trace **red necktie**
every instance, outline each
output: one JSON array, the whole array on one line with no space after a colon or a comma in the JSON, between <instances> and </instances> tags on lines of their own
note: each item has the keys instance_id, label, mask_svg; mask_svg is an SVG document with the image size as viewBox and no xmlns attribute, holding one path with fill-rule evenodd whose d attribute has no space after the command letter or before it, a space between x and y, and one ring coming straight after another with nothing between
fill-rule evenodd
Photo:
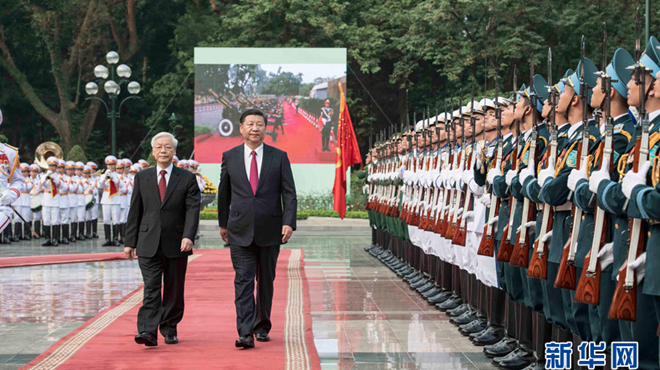
<instances>
[{"instance_id":1,"label":"red necktie","mask_svg":"<svg viewBox=\"0 0 660 370\"><path fill-rule=\"evenodd\" d=\"M257 153L254 151L252 151L252 158L250 172L250 184L254 194L256 195L256 192L259 179L258 178L258 167L256 157Z\"/></svg>"},{"instance_id":2,"label":"red necktie","mask_svg":"<svg viewBox=\"0 0 660 370\"><path fill-rule=\"evenodd\" d=\"M167 172L166 170L162 170L160 171L161 177L159 181L159 192L161 201L162 203L166 192L166 189L167 185L165 176Z\"/></svg>"}]
</instances>

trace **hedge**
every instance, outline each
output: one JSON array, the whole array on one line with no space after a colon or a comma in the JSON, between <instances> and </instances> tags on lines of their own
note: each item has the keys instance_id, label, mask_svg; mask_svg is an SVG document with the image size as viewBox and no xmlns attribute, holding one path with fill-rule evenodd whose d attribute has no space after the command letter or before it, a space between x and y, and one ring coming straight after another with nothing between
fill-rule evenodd
<instances>
[{"instance_id":1,"label":"hedge","mask_svg":"<svg viewBox=\"0 0 660 370\"><path fill-rule=\"evenodd\" d=\"M330 217L337 218L340 216L337 212L329 210L299 210L297 213L297 220L304 220L310 217ZM218 215L217 210L208 209L201 212L200 215L200 220L217 220ZM368 215L366 211L347 211L345 218L363 219L367 219Z\"/></svg>"}]
</instances>

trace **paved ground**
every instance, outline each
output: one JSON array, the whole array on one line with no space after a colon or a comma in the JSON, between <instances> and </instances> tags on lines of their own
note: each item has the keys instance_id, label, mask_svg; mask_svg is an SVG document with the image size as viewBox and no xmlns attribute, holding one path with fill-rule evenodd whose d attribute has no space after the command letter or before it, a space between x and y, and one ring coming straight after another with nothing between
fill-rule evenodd
<instances>
[{"instance_id":1,"label":"paved ground","mask_svg":"<svg viewBox=\"0 0 660 370\"><path fill-rule=\"evenodd\" d=\"M329 225L339 220L312 220L304 224L284 248L301 248L305 250L305 269L309 283L314 336L323 369L493 369L488 359L450 324L446 316L430 306L389 270L362 249L370 240L364 220L355 220L337 225ZM110 306L142 283L136 261L103 262L0 269L0 351L0 370L17 369L30 361L59 339L102 310ZM98 239L59 248L43 248L34 243L0 247L0 257L31 254L77 253L119 251L119 248L102 248ZM200 248L223 248L217 230L211 231L212 221L198 244ZM348 232L341 230L353 222L357 230ZM311 226L323 226L327 231L319 231Z\"/></svg>"}]
</instances>

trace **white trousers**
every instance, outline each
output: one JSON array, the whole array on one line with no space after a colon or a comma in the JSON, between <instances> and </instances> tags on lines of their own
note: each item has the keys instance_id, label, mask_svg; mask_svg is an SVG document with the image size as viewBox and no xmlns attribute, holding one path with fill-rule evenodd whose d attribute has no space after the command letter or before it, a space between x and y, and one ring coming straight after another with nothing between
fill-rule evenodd
<instances>
[{"instance_id":1,"label":"white trousers","mask_svg":"<svg viewBox=\"0 0 660 370\"><path fill-rule=\"evenodd\" d=\"M120 215L121 209L119 204L107 204L103 206L103 221L104 225L115 225L121 223Z\"/></svg>"},{"instance_id":2,"label":"white trousers","mask_svg":"<svg viewBox=\"0 0 660 370\"><path fill-rule=\"evenodd\" d=\"M78 206L76 210L77 216L76 218L77 222L83 222L86 220L85 215L85 206Z\"/></svg>"},{"instance_id":3,"label":"white trousers","mask_svg":"<svg viewBox=\"0 0 660 370\"><path fill-rule=\"evenodd\" d=\"M56 207L43 206L42 210L43 218L43 224L46 226L60 225L60 208Z\"/></svg>"}]
</instances>

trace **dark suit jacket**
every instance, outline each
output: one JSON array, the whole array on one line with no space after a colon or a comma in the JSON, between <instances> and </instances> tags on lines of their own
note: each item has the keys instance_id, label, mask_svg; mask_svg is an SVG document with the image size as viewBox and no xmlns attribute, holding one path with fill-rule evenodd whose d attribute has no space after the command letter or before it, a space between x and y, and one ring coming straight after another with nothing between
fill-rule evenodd
<instances>
[{"instance_id":1,"label":"dark suit jacket","mask_svg":"<svg viewBox=\"0 0 660 370\"><path fill-rule=\"evenodd\" d=\"M163 202L161 203L158 186L157 173L157 165L140 172L135 176L134 185L127 222L125 245L131 247L136 247L136 252L139 257L153 257L156 253L160 244L165 257L174 258L192 254L192 252L183 253L180 251L182 238L188 238L194 241L199 222L200 203L201 197L195 174L174 166L170 176Z\"/></svg>"},{"instance_id":2,"label":"dark suit jacket","mask_svg":"<svg viewBox=\"0 0 660 370\"><path fill-rule=\"evenodd\" d=\"M289 160L286 152L264 144L262 163L256 194L253 194L246 171L244 155L244 144L223 153L220 182L218 194L218 214L219 226L228 229L229 244L236 246L249 246L254 241L257 246L275 246L281 244L282 236L282 226L287 225L296 230L297 201L294 181Z\"/></svg>"}]
</instances>

